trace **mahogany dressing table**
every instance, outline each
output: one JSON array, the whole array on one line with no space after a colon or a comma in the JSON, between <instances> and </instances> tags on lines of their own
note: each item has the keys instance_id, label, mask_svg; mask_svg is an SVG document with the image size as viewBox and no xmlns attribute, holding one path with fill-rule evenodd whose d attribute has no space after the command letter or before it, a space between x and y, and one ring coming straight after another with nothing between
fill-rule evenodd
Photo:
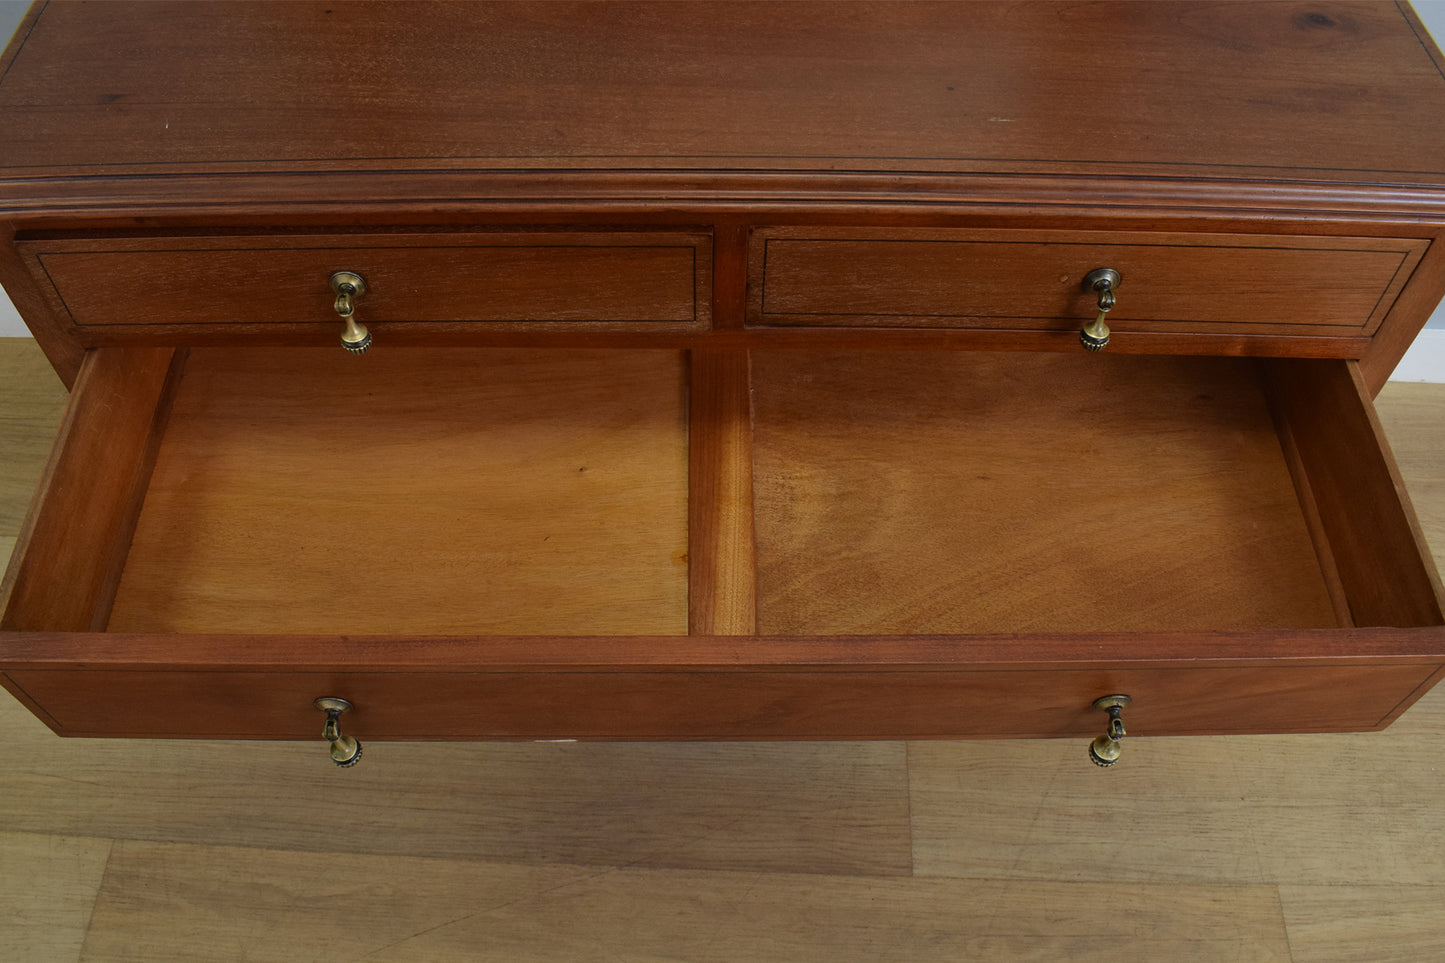
<instances>
[{"instance_id":1,"label":"mahogany dressing table","mask_svg":"<svg viewBox=\"0 0 1445 963\"><path fill-rule=\"evenodd\" d=\"M1445 79L1440 56L1409 7L1388 2L816 4L37 3L0 61L0 280L72 394L55 449L4 583L0 681L60 735L314 740L324 724L337 762L355 761L356 739L776 739L1090 737L1096 762L1117 759L1121 725L1133 735L1371 730L1387 726L1445 671L1441 588L1370 401L1445 291Z\"/></svg>"}]
</instances>

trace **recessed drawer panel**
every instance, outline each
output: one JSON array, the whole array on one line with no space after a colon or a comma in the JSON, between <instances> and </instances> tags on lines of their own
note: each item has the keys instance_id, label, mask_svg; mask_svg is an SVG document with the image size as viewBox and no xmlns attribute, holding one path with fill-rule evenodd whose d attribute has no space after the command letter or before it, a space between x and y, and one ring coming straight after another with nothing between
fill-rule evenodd
<instances>
[{"instance_id":1,"label":"recessed drawer panel","mask_svg":"<svg viewBox=\"0 0 1445 963\"><path fill-rule=\"evenodd\" d=\"M694 324L708 317L709 240L705 234L607 233L397 234L298 237L152 238L37 240L19 244L61 311L78 326L335 323L329 277L338 270L356 272L368 288L356 307L365 322L434 322Z\"/></svg>"},{"instance_id":2,"label":"recessed drawer panel","mask_svg":"<svg viewBox=\"0 0 1445 963\"><path fill-rule=\"evenodd\" d=\"M1123 277L1108 322L1115 330L1356 336L1374 334L1428 244L1420 239L1238 235L1096 233L1071 231L875 231L819 229L766 229L754 234L751 251L750 323L765 325L1072 329L1096 314L1095 296L1083 289L1082 278L1094 268L1114 267Z\"/></svg>"}]
</instances>

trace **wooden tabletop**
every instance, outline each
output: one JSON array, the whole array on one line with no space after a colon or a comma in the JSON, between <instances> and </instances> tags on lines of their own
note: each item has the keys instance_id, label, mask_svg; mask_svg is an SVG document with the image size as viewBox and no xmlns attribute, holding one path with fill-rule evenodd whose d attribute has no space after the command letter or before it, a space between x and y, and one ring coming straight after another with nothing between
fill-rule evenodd
<instances>
[{"instance_id":1,"label":"wooden tabletop","mask_svg":"<svg viewBox=\"0 0 1445 963\"><path fill-rule=\"evenodd\" d=\"M28 195L38 177L277 172L453 172L582 171L594 174L688 172L686 183L720 188L788 173L840 181L842 174L1056 175L1402 187L1445 187L1445 83L1440 57L1409 7L1388 2L1172 3L352 3L76 3L52 0L33 9L0 65L0 198Z\"/></svg>"}]
</instances>

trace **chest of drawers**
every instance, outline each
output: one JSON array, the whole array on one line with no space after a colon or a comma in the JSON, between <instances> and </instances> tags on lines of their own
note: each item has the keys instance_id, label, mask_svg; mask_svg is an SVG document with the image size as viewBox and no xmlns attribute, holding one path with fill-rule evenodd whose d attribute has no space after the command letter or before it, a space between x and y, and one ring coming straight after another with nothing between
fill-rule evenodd
<instances>
[{"instance_id":1,"label":"chest of drawers","mask_svg":"<svg viewBox=\"0 0 1445 963\"><path fill-rule=\"evenodd\" d=\"M1409 8L1377 3L1185 4L50 4L35 6L0 63L0 279L73 395L5 584L0 681L61 735L314 739L319 696L349 700L346 728L363 739L720 739L1050 737L1102 732L1098 698L1126 693L1131 734L1369 730L1388 725L1445 672L1441 589L1370 401L1445 289L1445 124L1442 62ZM1102 317L1112 330L1103 351L1083 351L1079 330Z\"/></svg>"}]
</instances>

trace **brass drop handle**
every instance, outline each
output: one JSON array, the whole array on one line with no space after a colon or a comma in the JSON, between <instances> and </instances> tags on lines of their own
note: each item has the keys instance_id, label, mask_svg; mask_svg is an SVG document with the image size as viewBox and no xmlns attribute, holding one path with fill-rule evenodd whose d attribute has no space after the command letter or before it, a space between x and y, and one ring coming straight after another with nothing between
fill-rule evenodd
<instances>
[{"instance_id":1,"label":"brass drop handle","mask_svg":"<svg viewBox=\"0 0 1445 963\"><path fill-rule=\"evenodd\" d=\"M337 271L330 276L330 285L336 296L334 304L335 311L345 324L341 339L343 347L348 351L355 354L363 353L371 346L372 338L367 328L354 318L355 300L366 293L366 283L360 275L349 271Z\"/></svg>"},{"instance_id":2,"label":"brass drop handle","mask_svg":"<svg viewBox=\"0 0 1445 963\"><path fill-rule=\"evenodd\" d=\"M1094 739L1089 746L1089 757L1097 765L1103 767L1111 767L1118 761L1122 750L1122 738L1126 733L1121 717L1121 711L1131 703L1131 698L1127 695L1111 695L1096 700L1093 704L1093 708L1107 711L1109 718L1106 733Z\"/></svg>"},{"instance_id":3,"label":"brass drop handle","mask_svg":"<svg viewBox=\"0 0 1445 963\"><path fill-rule=\"evenodd\" d=\"M1080 343L1089 351L1098 352L1109 344L1110 330L1105 321L1106 315L1115 305L1115 291L1122 282L1122 276L1117 270L1110 268L1097 268L1087 274L1083 280L1083 289L1097 294L1098 314L1094 321L1084 327L1080 332Z\"/></svg>"},{"instance_id":4,"label":"brass drop handle","mask_svg":"<svg viewBox=\"0 0 1445 963\"><path fill-rule=\"evenodd\" d=\"M323 736L329 743L330 756L336 765L342 767L353 767L359 760L362 754L362 744L354 737L341 735L339 717L353 708L351 703L345 699L333 697L323 697L315 700L315 707L325 712L327 717L323 731Z\"/></svg>"}]
</instances>

